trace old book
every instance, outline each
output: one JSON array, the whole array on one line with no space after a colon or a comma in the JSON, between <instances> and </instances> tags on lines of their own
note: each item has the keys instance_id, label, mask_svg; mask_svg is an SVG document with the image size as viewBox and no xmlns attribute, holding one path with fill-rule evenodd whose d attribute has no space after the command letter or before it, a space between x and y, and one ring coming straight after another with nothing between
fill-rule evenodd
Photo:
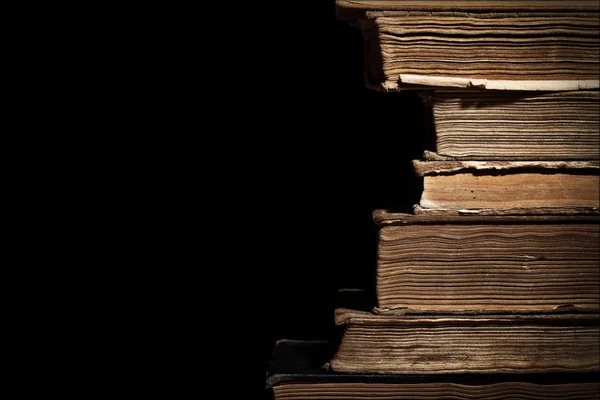
<instances>
[{"instance_id":1,"label":"old book","mask_svg":"<svg viewBox=\"0 0 600 400\"><path fill-rule=\"evenodd\" d=\"M376 295L379 312L418 314L542 313L587 312L600 312L600 217L587 215L545 215L497 216L490 215L438 216L403 214L377 209L373 214L378 230Z\"/></svg>"},{"instance_id":2,"label":"old book","mask_svg":"<svg viewBox=\"0 0 600 400\"><path fill-rule=\"evenodd\" d=\"M476 375L472 374L421 375L415 374L352 374L338 373L326 368L337 347L335 342L319 341L279 340L275 345L267 374L267 388L272 394L275 400L286 399L290 400L311 399L398 399L474 399L491 398L500 400L505 399L525 398L533 400L550 399L582 399L596 400L600 393L600 386L597 375L588 373L563 373L507 375L497 374Z\"/></svg>"},{"instance_id":3,"label":"old book","mask_svg":"<svg viewBox=\"0 0 600 400\"><path fill-rule=\"evenodd\" d=\"M365 73L368 86L388 90L419 87L475 87L504 90L579 90L599 87L600 45L599 35L600 31L599 6L598 1L549 1L497 0L469 1L355 0L336 0L338 16L360 27L365 41Z\"/></svg>"},{"instance_id":4,"label":"old book","mask_svg":"<svg viewBox=\"0 0 600 400\"><path fill-rule=\"evenodd\" d=\"M420 92L428 111L429 133L429 148L435 155L429 154L429 158L441 160L461 159L476 160L600 160L600 97L598 91L526 92L475 90L455 90Z\"/></svg>"},{"instance_id":5,"label":"old book","mask_svg":"<svg viewBox=\"0 0 600 400\"><path fill-rule=\"evenodd\" d=\"M599 314L462 315L435 315L427 316L383 314L379 315L367 311L338 308L336 312L336 323L345 327L342 340L330 364L333 371L347 373L424 374L465 373L515 373L599 372L600 368L600 347Z\"/></svg>"},{"instance_id":6,"label":"old book","mask_svg":"<svg viewBox=\"0 0 600 400\"><path fill-rule=\"evenodd\" d=\"M587 209L591 212L596 212L600 206L599 187L600 189L599 161L584 162L540 161L431 161L413 160L414 173L423 178L423 188L419 204L421 210L432 209L436 210L493 209L497 210L532 209L543 212L553 212L558 209L562 208L570 212L574 209Z\"/></svg>"}]
</instances>

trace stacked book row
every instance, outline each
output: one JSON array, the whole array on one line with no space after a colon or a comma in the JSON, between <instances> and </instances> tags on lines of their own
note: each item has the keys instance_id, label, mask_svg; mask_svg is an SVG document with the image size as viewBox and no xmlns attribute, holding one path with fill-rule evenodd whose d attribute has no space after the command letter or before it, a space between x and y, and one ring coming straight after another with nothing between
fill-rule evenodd
<instances>
[{"instance_id":1,"label":"stacked book row","mask_svg":"<svg viewBox=\"0 0 600 400\"><path fill-rule=\"evenodd\" d=\"M268 381L277 399L324 398L413 398L530 398L598 398L600 394L600 105L600 7L596 1L479 1L337 0L339 15L362 28L365 40L366 84L381 90L417 90L428 110L427 148L421 159L413 161L413 172L423 180L421 199L410 211L374 210L373 217L378 230L375 302L346 301L362 292L345 291L334 318L344 331L339 343L325 344L279 341ZM325 368L301 370L285 370L286 360L300 360L311 347Z\"/></svg>"}]
</instances>

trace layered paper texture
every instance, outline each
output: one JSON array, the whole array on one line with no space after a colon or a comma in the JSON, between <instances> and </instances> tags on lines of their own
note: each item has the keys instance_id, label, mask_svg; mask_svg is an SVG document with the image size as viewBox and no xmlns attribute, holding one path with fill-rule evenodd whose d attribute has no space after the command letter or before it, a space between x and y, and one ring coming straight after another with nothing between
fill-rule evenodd
<instances>
[{"instance_id":1,"label":"layered paper texture","mask_svg":"<svg viewBox=\"0 0 600 400\"><path fill-rule=\"evenodd\" d=\"M338 15L360 25L365 39L365 71L368 84L375 87L392 90L413 85L440 87L476 87L501 90L574 90L599 88L600 48L598 2L540 1L461 1L457 2L439 1L338 1Z\"/></svg>"},{"instance_id":2,"label":"layered paper texture","mask_svg":"<svg viewBox=\"0 0 600 400\"><path fill-rule=\"evenodd\" d=\"M415 173L423 178L423 188L419 203L421 209L448 210L471 209L486 209L505 210L518 209L542 211L546 208L553 210L563 208L568 211L575 209L587 209L594 213L600 206L600 186L599 163L595 161L586 162L550 161L545 162L521 161L429 161L413 160L413 166Z\"/></svg>"},{"instance_id":3,"label":"layered paper texture","mask_svg":"<svg viewBox=\"0 0 600 400\"><path fill-rule=\"evenodd\" d=\"M383 311L410 313L503 313L562 312L569 310L600 312L600 228L598 217L551 216L478 216L432 217L389 213L379 210L376 217L379 223L377 258L377 299L379 308Z\"/></svg>"},{"instance_id":4,"label":"layered paper texture","mask_svg":"<svg viewBox=\"0 0 600 400\"><path fill-rule=\"evenodd\" d=\"M598 91L574 91L545 93L484 91L480 90L440 90L422 95L430 109L432 121L432 149L438 156L457 159L486 160L504 159L517 160L598 160L600 156L600 99Z\"/></svg>"},{"instance_id":5,"label":"layered paper texture","mask_svg":"<svg viewBox=\"0 0 600 400\"><path fill-rule=\"evenodd\" d=\"M355 400L364 399L411 399L494 399L498 400L524 398L533 400L550 399L582 399L596 400L600 392L600 385L591 373L549 374L542 375L528 374L512 375L502 374L448 374L442 375L337 373L326 367L336 347L335 342L288 340L281 340L276 343L268 370L267 387L273 390L274 400L337 399Z\"/></svg>"},{"instance_id":6,"label":"layered paper texture","mask_svg":"<svg viewBox=\"0 0 600 400\"><path fill-rule=\"evenodd\" d=\"M356 373L431 374L454 373L534 373L598 371L600 361L598 315L582 314L567 315L503 316L432 316L428 318L420 316L376 315L355 310L339 309L335 321L346 326L340 346L331 362L331 368L337 372Z\"/></svg>"}]
</instances>

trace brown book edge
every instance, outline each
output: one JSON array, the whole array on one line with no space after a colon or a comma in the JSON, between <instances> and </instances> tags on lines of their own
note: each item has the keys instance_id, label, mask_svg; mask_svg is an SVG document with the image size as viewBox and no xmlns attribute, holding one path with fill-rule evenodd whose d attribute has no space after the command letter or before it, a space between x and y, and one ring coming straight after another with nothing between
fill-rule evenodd
<instances>
[{"instance_id":1,"label":"brown book edge","mask_svg":"<svg viewBox=\"0 0 600 400\"><path fill-rule=\"evenodd\" d=\"M378 209L373 211L372 215L374 223L380 227L387 226L398 226L414 224L426 224L431 225L452 223L457 224L486 223L533 223L537 224L542 223L600 223L600 215L596 214L566 215L531 214L515 215L503 215L479 213L467 213L463 214L457 213L449 213L441 215L427 214L416 214L398 213L383 209Z\"/></svg>"},{"instance_id":2,"label":"brown book edge","mask_svg":"<svg viewBox=\"0 0 600 400\"><path fill-rule=\"evenodd\" d=\"M519 324L523 324L574 325L582 324L589 325L600 325L600 314L591 313L547 314L527 314L523 315L519 314L475 315L431 315L427 316L421 315L378 314L373 312L351 309L343 307L338 307L335 311L335 325L361 324L372 325L372 324L391 325L397 326L402 325L437 325L441 324L462 325Z\"/></svg>"},{"instance_id":3,"label":"brown book edge","mask_svg":"<svg viewBox=\"0 0 600 400\"><path fill-rule=\"evenodd\" d=\"M563 170L580 173L598 174L600 171L600 161L474 161L472 160L450 161L412 160L413 171L419 177L431 175L457 173L465 171L502 171L508 173L518 172L523 169L532 170Z\"/></svg>"},{"instance_id":4,"label":"brown book edge","mask_svg":"<svg viewBox=\"0 0 600 400\"><path fill-rule=\"evenodd\" d=\"M365 14L374 12L392 16L400 12L414 11L485 12L598 12L600 7L597 1L589 0L568 1L554 0L545 1L525 0L501 0L471 1L459 0L450 2L430 0L398 0L394 1L368 0L337 0L335 9L337 18L352 21L364 18Z\"/></svg>"},{"instance_id":5,"label":"brown book edge","mask_svg":"<svg viewBox=\"0 0 600 400\"><path fill-rule=\"evenodd\" d=\"M568 161L587 161L598 162L597 157L591 158L582 158L575 155L568 157L541 157L534 154L526 156L471 156L459 157L445 156L429 150L425 150L423 153L422 161L497 161L505 162L510 161L525 161L544 162L559 161L563 162Z\"/></svg>"},{"instance_id":6,"label":"brown book edge","mask_svg":"<svg viewBox=\"0 0 600 400\"><path fill-rule=\"evenodd\" d=\"M456 0L452 2L436 0L336 0L336 7L347 9L382 11L415 10L477 10L533 10L550 11L554 10L561 11L576 11L597 10L600 8L598 2L593 0L575 0L571 1L559 0L480 0L482 1Z\"/></svg>"},{"instance_id":7,"label":"brown book edge","mask_svg":"<svg viewBox=\"0 0 600 400\"><path fill-rule=\"evenodd\" d=\"M442 209L436 208L434 209L424 208L417 204L413 206L413 214L420 215L440 217L463 216L520 216L543 215L569 216L586 215L600 215L600 209L595 207L541 207L519 208L514 208L496 209L492 208L484 209Z\"/></svg>"}]
</instances>

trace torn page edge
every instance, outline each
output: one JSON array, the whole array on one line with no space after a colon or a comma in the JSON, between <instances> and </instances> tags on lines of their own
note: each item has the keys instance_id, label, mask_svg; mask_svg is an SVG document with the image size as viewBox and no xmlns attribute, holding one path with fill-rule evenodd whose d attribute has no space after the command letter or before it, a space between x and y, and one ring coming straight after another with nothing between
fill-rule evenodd
<instances>
[{"instance_id":1,"label":"torn page edge","mask_svg":"<svg viewBox=\"0 0 600 400\"><path fill-rule=\"evenodd\" d=\"M546 207L524 208L501 208L496 209L492 208L482 209L442 209L424 208L419 205L413 205L413 212L415 215L438 216L466 216L470 215L489 216L508 216L547 215L600 215L600 209L596 207Z\"/></svg>"},{"instance_id":2,"label":"torn page edge","mask_svg":"<svg viewBox=\"0 0 600 400\"><path fill-rule=\"evenodd\" d=\"M412 160L412 166L416 175L420 176L455 173L468 170L476 170L480 171L484 170L495 171L503 170L508 173L515 172L520 169L530 169L553 170L563 169L568 170L578 170L582 172L587 170L596 175L600 170L600 162L596 161L432 161Z\"/></svg>"},{"instance_id":3,"label":"torn page edge","mask_svg":"<svg viewBox=\"0 0 600 400\"><path fill-rule=\"evenodd\" d=\"M492 90L512 90L535 91L562 91L585 90L596 89L600 88L600 80L499 80L477 79L454 77L417 75L407 74L400 74L397 82L389 80L383 83L382 86L385 90L399 90L402 85L415 85L424 86L429 88L434 87L473 88Z\"/></svg>"}]
</instances>

